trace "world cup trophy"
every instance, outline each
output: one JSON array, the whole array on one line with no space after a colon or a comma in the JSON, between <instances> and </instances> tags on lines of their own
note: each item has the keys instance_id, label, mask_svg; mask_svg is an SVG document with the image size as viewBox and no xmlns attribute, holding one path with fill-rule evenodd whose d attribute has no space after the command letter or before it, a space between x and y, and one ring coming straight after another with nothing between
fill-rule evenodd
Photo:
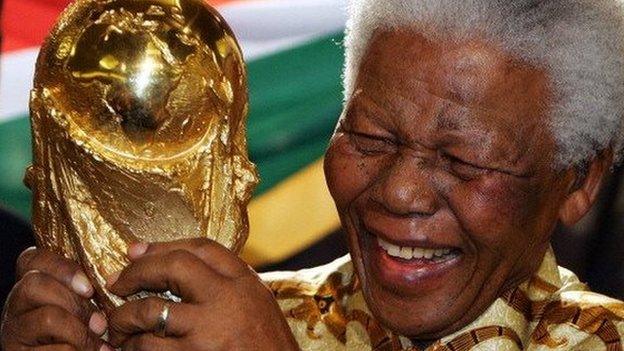
<instances>
[{"instance_id":1,"label":"world cup trophy","mask_svg":"<svg viewBox=\"0 0 624 351\"><path fill-rule=\"evenodd\" d=\"M128 262L125 251L132 242L159 242L200 237L210 238L234 251L240 250L248 234L247 205L258 179L254 166L248 159L246 133L248 102L245 67L240 48L229 26L217 12L201 0L77 0L66 9L44 44L38 58L30 105L33 141L33 165L27 170L26 181L34 194L33 223L38 245L62 254L80 263L95 286L97 303L106 310L122 304L123 300L105 289L105 277L122 269Z\"/></svg>"}]
</instances>

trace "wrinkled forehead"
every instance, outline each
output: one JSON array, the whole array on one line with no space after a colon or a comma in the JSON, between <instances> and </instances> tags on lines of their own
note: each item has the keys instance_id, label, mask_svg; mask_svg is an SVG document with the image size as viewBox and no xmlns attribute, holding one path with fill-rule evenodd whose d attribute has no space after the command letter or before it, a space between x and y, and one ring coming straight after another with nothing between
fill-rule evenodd
<instances>
[{"instance_id":1,"label":"wrinkled forehead","mask_svg":"<svg viewBox=\"0 0 624 351\"><path fill-rule=\"evenodd\" d=\"M547 76L544 71L520 60L489 41L477 39L457 41L451 40L431 40L417 32L409 31L380 31L375 32L365 53L358 72L358 80L359 84L375 80L380 84L399 89L408 94L415 88L426 86L430 92L455 101L464 105L487 109L516 110L523 105L531 105L534 101L529 97L533 94L548 96L549 85ZM503 94L514 94L514 99L502 99Z\"/></svg>"},{"instance_id":2,"label":"wrinkled forehead","mask_svg":"<svg viewBox=\"0 0 624 351\"><path fill-rule=\"evenodd\" d=\"M523 149L534 147L531 143L535 141L533 133L538 129L540 142L551 138L549 129L545 127L549 117L549 87L547 75L543 71L521 61L486 41L476 40L461 42L434 42L415 32L405 31L386 31L375 33L360 65L353 100L369 100L378 110L376 117L381 124L389 125L407 135L422 133L426 130L434 130L437 136L445 132L468 135L482 132L492 139L490 143L500 150Z\"/></svg>"}]
</instances>

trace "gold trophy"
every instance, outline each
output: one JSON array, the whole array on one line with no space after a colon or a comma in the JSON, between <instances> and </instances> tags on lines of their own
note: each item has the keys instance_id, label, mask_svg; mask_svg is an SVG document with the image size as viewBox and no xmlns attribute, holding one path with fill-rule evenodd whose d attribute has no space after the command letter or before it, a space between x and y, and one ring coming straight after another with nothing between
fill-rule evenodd
<instances>
[{"instance_id":1,"label":"gold trophy","mask_svg":"<svg viewBox=\"0 0 624 351\"><path fill-rule=\"evenodd\" d=\"M98 304L106 309L122 304L123 300L105 290L105 276L122 269L128 263L126 251L129 244L135 242L159 242L198 237L210 238L238 253L248 234L247 205L258 180L254 165L247 159L246 118L248 107L246 73L240 48L231 30L222 17L202 0L77 0L66 9L39 53L30 105L34 155L33 165L27 171L26 182L34 193L33 222L38 244L80 262L96 287Z\"/></svg>"}]
</instances>

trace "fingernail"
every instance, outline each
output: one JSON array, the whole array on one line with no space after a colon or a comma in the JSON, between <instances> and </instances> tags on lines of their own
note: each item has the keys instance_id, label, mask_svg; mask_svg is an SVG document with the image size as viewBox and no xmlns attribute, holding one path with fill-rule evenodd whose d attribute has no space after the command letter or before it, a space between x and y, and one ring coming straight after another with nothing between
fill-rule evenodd
<instances>
[{"instance_id":1,"label":"fingernail","mask_svg":"<svg viewBox=\"0 0 624 351\"><path fill-rule=\"evenodd\" d=\"M77 272L73 277L71 281L71 287L76 293L85 297L90 297L93 293L93 288L91 284L85 274L81 272Z\"/></svg>"},{"instance_id":2,"label":"fingernail","mask_svg":"<svg viewBox=\"0 0 624 351\"><path fill-rule=\"evenodd\" d=\"M106 286L110 287L116 283L120 276L121 272L122 271L118 271L109 275L108 276L106 280L107 280Z\"/></svg>"},{"instance_id":3,"label":"fingernail","mask_svg":"<svg viewBox=\"0 0 624 351\"><path fill-rule=\"evenodd\" d=\"M116 351L113 348L106 344L103 344L99 350L100 351Z\"/></svg>"},{"instance_id":4,"label":"fingernail","mask_svg":"<svg viewBox=\"0 0 624 351\"><path fill-rule=\"evenodd\" d=\"M131 259L135 259L140 257L145 254L149 247L149 244L145 243L133 243L135 244L131 244L128 250L128 255Z\"/></svg>"},{"instance_id":5,"label":"fingernail","mask_svg":"<svg viewBox=\"0 0 624 351\"><path fill-rule=\"evenodd\" d=\"M103 335L106 330L107 326L107 321L103 315L100 313L96 312L91 315L89 322L89 326L90 330L94 332L95 334L100 336Z\"/></svg>"}]
</instances>

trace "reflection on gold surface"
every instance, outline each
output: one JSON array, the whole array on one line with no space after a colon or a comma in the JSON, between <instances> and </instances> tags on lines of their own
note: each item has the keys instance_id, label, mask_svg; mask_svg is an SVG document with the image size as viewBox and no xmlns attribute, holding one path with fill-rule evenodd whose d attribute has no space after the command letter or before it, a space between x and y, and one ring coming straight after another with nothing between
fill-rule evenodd
<instances>
[{"instance_id":1,"label":"reflection on gold surface","mask_svg":"<svg viewBox=\"0 0 624 351\"><path fill-rule=\"evenodd\" d=\"M40 51L31 100L31 117L34 145L34 162L25 179L34 192L33 222L40 246L55 250L80 261L96 284L101 303L108 307L120 304L121 300L105 291L103 277L122 268L126 263L125 251L129 243L137 241L157 242L196 237L211 238L234 250L239 250L246 239L248 229L246 207L257 180L255 169L247 156L245 121L247 110L247 91L244 65L240 49L230 29L218 13L200 0L77 0L65 11Z\"/></svg>"}]
</instances>

